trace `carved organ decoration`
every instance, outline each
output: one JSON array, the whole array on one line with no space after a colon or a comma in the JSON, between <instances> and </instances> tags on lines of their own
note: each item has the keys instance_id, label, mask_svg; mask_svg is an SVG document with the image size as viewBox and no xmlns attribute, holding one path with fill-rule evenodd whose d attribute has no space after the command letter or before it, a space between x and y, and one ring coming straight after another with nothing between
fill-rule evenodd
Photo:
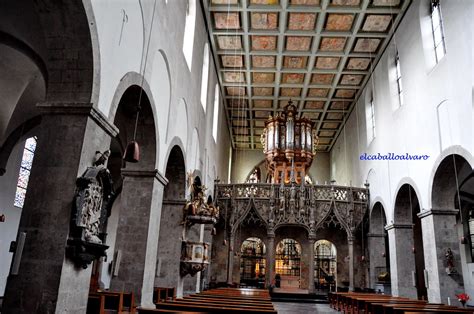
<instances>
[{"instance_id":1,"label":"carved organ decoration","mask_svg":"<svg viewBox=\"0 0 474 314\"><path fill-rule=\"evenodd\" d=\"M305 118L297 118L296 106L290 100L284 110L279 116L271 117L265 122L265 128L261 137L261 141L264 148L263 150L266 156L266 165L269 176L269 180L273 183L289 183L292 179L289 171L294 171L295 179L298 184L304 179L316 153L316 149L318 142L318 138L313 127L313 122Z\"/></svg>"},{"instance_id":2,"label":"carved organ decoration","mask_svg":"<svg viewBox=\"0 0 474 314\"><path fill-rule=\"evenodd\" d=\"M88 167L84 174L76 180L76 191L73 204L71 220L70 233L67 243L67 255L79 266L85 268L95 259L105 256L105 252L108 247L105 243L106 239L106 227L107 221L114 198L113 183L109 171L104 165L111 152L107 151L98 157L92 167Z\"/></svg>"}]
</instances>

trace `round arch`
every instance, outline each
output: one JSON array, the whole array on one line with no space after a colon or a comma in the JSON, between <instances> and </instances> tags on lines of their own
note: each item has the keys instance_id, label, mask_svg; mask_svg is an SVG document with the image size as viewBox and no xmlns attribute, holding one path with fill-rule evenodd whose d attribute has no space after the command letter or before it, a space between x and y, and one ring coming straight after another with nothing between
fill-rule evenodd
<instances>
[{"instance_id":1,"label":"round arch","mask_svg":"<svg viewBox=\"0 0 474 314\"><path fill-rule=\"evenodd\" d=\"M397 212L396 207L397 209L397 198L401 195L405 195L404 193L400 194L402 187L407 186L411 187L410 193L414 196L416 197L420 210L421 211L424 207L422 206L421 199L421 195L417 186L417 185L413 179L409 177L403 177L399 182L393 196L392 195L393 203L393 208L392 212L393 216L392 218L392 222L397 223L401 221L397 221L397 217L396 216ZM414 194L411 192L412 190Z\"/></svg>"},{"instance_id":2,"label":"round arch","mask_svg":"<svg viewBox=\"0 0 474 314\"><path fill-rule=\"evenodd\" d=\"M283 285L280 287L284 287L286 286L296 288L300 288L301 266L301 260L303 252L301 244L296 240L292 238L284 238L276 244L275 249L275 265L276 279L278 279L278 274L282 280Z\"/></svg>"},{"instance_id":3,"label":"round arch","mask_svg":"<svg viewBox=\"0 0 474 314\"><path fill-rule=\"evenodd\" d=\"M452 189L456 186L454 174L454 163L456 163L458 173L458 183L461 184L464 177L468 175L468 167L472 171L474 163L474 158L470 152L460 146L456 145L443 150L437 158L433 166L430 176L428 191L428 195L432 196L428 200L429 204L429 208L444 208L439 206L449 205L452 200L448 199L448 195L453 193ZM440 190L444 185L449 185L447 190ZM443 178L443 174L448 177ZM456 156L453 162L453 156ZM441 193L438 195L434 195L437 193ZM448 208L455 208L453 207L445 207Z\"/></svg>"},{"instance_id":4,"label":"round arch","mask_svg":"<svg viewBox=\"0 0 474 314\"><path fill-rule=\"evenodd\" d=\"M314 272L315 288L319 289L328 290L333 286L336 281L337 271L337 251L336 246L332 242L325 239L321 239L314 243Z\"/></svg>"},{"instance_id":5,"label":"round arch","mask_svg":"<svg viewBox=\"0 0 474 314\"><path fill-rule=\"evenodd\" d=\"M258 237L249 237L243 241L240 247L240 283L250 287L263 288L265 283L266 267L266 246L263 240Z\"/></svg>"}]
</instances>

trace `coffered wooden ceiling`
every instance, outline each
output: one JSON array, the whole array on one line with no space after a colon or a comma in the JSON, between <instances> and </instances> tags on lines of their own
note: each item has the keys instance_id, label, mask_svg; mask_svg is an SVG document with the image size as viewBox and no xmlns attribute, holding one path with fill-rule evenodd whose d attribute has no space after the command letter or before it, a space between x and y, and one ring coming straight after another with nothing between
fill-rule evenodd
<instances>
[{"instance_id":1,"label":"coffered wooden ceiling","mask_svg":"<svg viewBox=\"0 0 474 314\"><path fill-rule=\"evenodd\" d=\"M323 151L330 150L368 79L371 71L377 62L410 3L410 0L203 0L213 52L217 62L221 91L225 98L225 109L231 130L233 147L239 149L261 149L260 139L267 117L279 113L291 98L297 105L300 114L314 121L320 140L318 150Z\"/></svg>"}]
</instances>

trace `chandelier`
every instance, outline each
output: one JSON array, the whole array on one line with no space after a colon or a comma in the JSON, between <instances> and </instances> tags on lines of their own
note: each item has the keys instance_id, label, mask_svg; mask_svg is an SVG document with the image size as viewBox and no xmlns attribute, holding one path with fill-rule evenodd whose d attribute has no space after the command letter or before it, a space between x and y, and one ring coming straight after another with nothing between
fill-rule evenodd
<instances>
[{"instance_id":1,"label":"chandelier","mask_svg":"<svg viewBox=\"0 0 474 314\"><path fill-rule=\"evenodd\" d=\"M296 107L290 99L282 113L274 117L270 116L265 123L265 128L261 138L264 152L266 156L266 166L269 176L268 181L275 183L279 183L300 182L304 179L316 153L316 149L318 142L318 138L314 129L312 120L302 117L297 119L297 112Z\"/></svg>"}]
</instances>

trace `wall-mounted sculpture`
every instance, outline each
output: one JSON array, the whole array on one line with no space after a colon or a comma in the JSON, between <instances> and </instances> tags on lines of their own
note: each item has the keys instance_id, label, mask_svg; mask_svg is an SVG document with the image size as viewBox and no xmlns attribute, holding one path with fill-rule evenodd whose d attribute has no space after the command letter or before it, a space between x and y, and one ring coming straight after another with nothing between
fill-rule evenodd
<instances>
[{"instance_id":1,"label":"wall-mounted sculpture","mask_svg":"<svg viewBox=\"0 0 474 314\"><path fill-rule=\"evenodd\" d=\"M73 260L76 265L83 268L87 268L92 261L106 255L105 252L108 247L105 243L106 239L106 227L107 219L110 214L110 209L114 199L113 183L109 172L105 165L107 159L110 153L105 151L94 163L94 166L87 168L83 175L76 180L76 193L74 199L71 218L69 238L67 242L66 255Z\"/></svg>"}]
</instances>

